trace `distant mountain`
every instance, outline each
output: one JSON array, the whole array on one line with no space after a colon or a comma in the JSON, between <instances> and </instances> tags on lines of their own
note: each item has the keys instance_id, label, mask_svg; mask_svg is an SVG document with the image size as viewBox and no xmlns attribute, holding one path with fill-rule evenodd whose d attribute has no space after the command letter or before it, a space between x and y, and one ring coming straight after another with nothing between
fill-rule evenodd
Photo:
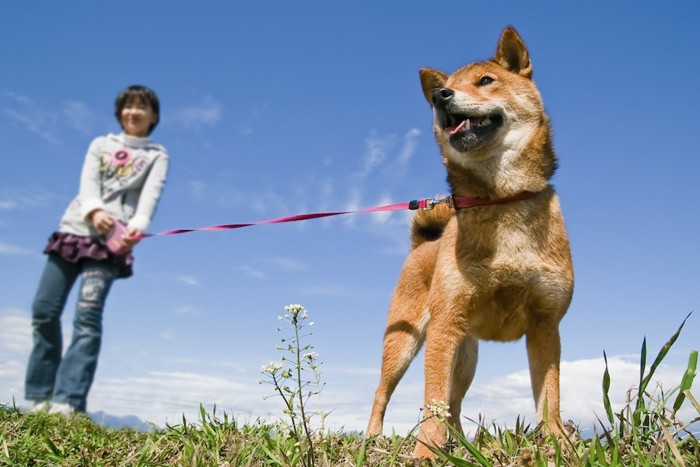
<instances>
[{"instance_id":1,"label":"distant mountain","mask_svg":"<svg viewBox=\"0 0 700 467\"><path fill-rule=\"evenodd\" d=\"M110 415L101 410L97 412L87 413L92 420L92 421L108 428L119 429L130 428L138 431L149 432L154 430L154 426L141 420L138 417L131 415L121 417Z\"/></svg>"}]
</instances>

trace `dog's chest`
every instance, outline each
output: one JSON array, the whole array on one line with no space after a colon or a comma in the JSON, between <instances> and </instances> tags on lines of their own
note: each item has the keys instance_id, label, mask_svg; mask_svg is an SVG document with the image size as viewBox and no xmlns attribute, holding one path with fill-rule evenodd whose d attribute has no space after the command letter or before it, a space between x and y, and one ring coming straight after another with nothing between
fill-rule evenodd
<instances>
[{"instance_id":1,"label":"dog's chest","mask_svg":"<svg viewBox=\"0 0 700 467\"><path fill-rule=\"evenodd\" d=\"M542 255L542 247L539 243L537 233L529 231L527 225L508 222L493 224L481 223L481 229L459 229L455 221L444 238L446 242L442 251L441 264L436 272L445 276L444 280L438 279L436 286L445 294L454 298L451 302L460 308L454 312L464 315L468 332L482 339L505 341L519 339L524 334L533 315L543 308L557 275Z\"/></svg>"}]
</instances>

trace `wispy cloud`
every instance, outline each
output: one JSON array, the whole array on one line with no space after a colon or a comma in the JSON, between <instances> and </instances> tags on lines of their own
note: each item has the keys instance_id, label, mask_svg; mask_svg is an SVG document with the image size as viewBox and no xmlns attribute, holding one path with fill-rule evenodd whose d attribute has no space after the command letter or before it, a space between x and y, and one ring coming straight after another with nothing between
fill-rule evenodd
<instances>
[{"instance_id":1,"label":"wispy cloud","mask_svg":"<svg viewBox=\"0 0 700 467\"><path fill-rule=\"evenodd\" d=\"M42 108L30 98L26 96L16 94L12 92L4 92L3 97L5 102L3 113L12 123L38 135L42 139L52 144L60 143L56 136L56 117L54 113Z\"/></svg>"},{"instance_id":2,"label":"wispy cloud","mask_svg":"<svg viewBox=\"0 0 700 467\"><path fill-rule=\"evenodd\" d=\"M0 192L0 211L9 211L48 206L54 197L56 196L39 188L33 189L28 193L26 188L20 191L10 191L7 187Z\"/></svg>"},{"instance_id":3,"label":"wispy cloud","mask_svg":"<svg viewBox=\"0 0 700 467\"><path fill-rule=\"evenodd\" d=\"M304 286L297 288L296 293L300 296L307 297L311 296L316 297L331 297L336 298L351 297L357 294L357 291L350 286L337 284L315 284L317 285Z\"/></svg>"},{"instance_id":4,"label":"wispy cloud","mask_svg":"<svg viewBox=\"0 0 700 467\"><path fill-rule=\"evenodd\" d=\"M405 133L400 139L396 134L380 135L375 131L370 132L365 141L366 149L363 158L363 165L355 175L356 177L363 178L367 177L377 170L382 167L386 167L390 169L389 173L395 177L398 175L403 176L405 167L412 157L415 152L416 146L416 141L421 132L417 128L412 128ZM400 169L400 173L395 172ZM397 148L400 142L400 147Z\"/></svg>"},{"instance_id":5,"label":"wispy cloud","mask_svg":"<svg viewBox=\"0 0 700 467\"><path fill-rule=\"evenodd\" d=\"M17 204L15 201L7 200L1 200L0 198L0 210L12 210L17 208Z\"/></svg>"},{"instance_id":6,"label":"wispy cloud","mask_svg":"<svg viewBox=\"0 0 700 467\"><path fill-rule=\"evenodd\" d=\"M309 265L305 263L298 261L286 258L277 257L267 260L274 268L284 271L292 272L301 271L305 271L309 269Z\"/></svg>"},{"instance_id":7,"label":"wispy cloud","mask_svg":"<svg viewBox=\"0 0 700 467\"><path fill-rule=\"evenodd\" d=\"M25 248L19 246L4 242L5 241L0 240L0 256L5 255L29 255L33 253L33 252Z\"/></svg>"},{"instance_id":8,"label":"wispy cloud","mask_svg":"<svg viewBox=\"0 0 700 467\"><path fill-rule=\"evenodd\" d=\"M415 153L418 137L421 133L417 128L411 128L400 138L393 134L381 135L374 131L369 134L365 140L366 148L361 167L357 171L350 175L349 179L344 185L349 187L345 199L345 205L344 209L352 211L364 207L392 204L396 202L391 195L393 188L405 182L406 172L406 167ZM373 213L370 217L375 226L390 227L397 225L405 226L405 216L397 216L394 212ZM357 216L350 216L345 221L345 225L356 226L360 221ZM375 186L381 181L382 192L368 193L368 187Z\"/></svg>"},{"instance_id":9,"label":"wispy cloud","mask_svg":"<svg viewBox=\"0 0 700 467\"><path fill-rule=\"evenodd\" d=\"M178 315L184 315L193 314L197 312L197 310L193 307L189 305L184 305L174 310L174 313Z\"/></svg>"},{"instance_id":10,"label":"wispy cloud","mask_svg":"<svg viewBox=\"0 0 700 467\"><path fill-rule=\"evenodd\" d=\"M187 183L189 192L194 198L199 198L205 195L207 187L206 183L199 180L192 180Z\"/></svg>"},{"instance_id":11,"label":"wispy cloud","mask_svg":"<svg viewBox=\"0 0 700 467\"><path fill-rule=\"evenodd\" d=\"M81 101L69 101L52 106L40 103L29 97L12 92L4 92L1 97L4 102L3 115L14 125L19 126L37 135L46 142L53 144L60 144L59 134L67 128L76 130L83 134L87 134L93 131L94 116L87 104Z\"/></svg>"},{"instance_id":12,"label":"wispy cloud","mask_svg":"<svg viewBox=\"0 0 700 467\"><path fill-rule=\"evenodd\" d=\"M250 277L258 279L263 279L268 276L262 271L258 269L252 267L248 265L241 265L239 266L234 266L232 270L240 272Z\"/></svg>"},{"instance_id":13,"label":"wispy cloud","mask_svg":"<svg viewBox=\"0 0 700 467\"><path fill-rule=\"evenodd\" d=\"M95 128L93 123L95 119L94 114L89 108L86 103L79 101L69 101L64 104L62 109L63 121L70 126L83 134L91 134Z\"/></svg>"},{"instance_id":14,"label":"wispy cloud","mask_svg":"<svg viewBox=\"0 0 700 467\"><path fill-rule=\"evenodd\" d=\"M170 118L175 122L186 129L198 129L205 126L210 126L216 124L221 118L221 109L219 104L215 102L210 98L205 98L202 103L174 110Z\"/></svg>"},{"instance_id":15,"label":"wispy cloud","mask_svg":"<svg viewBox=\"0 0 700 467\"><path fill-rule=\"evenodd\" d=\"M397 157L397 162L402 165L407 164L410 160L415 152L416 146L416 141L417 137L421 134L420 130L413 128L406 133L403 138L403 145Z\"/></svg>"},{"instance_id":16,"label":"wispy cloud","mask_svg":"<svg viewBox=\"0 0 700 467\"><path fill-rule=\"evenodd\" d=\"M196 287L200 285L199 282L196 277L195 277L191 275L182 275L177 277L178 281L187 285Z\"/></svg>"},{"instance_id":17,"label":"wispy cloud","mask_svg":"<svg viewBox=\"0 0 700 467\"><path fill-rule=\"evenodd\" d=\"M372 131L365 139L366 151L363 157L363 165L358 174L359 177L365 177L372 173L377 167L384 163L385 160L389 151L396 143L396 135L391 135L379 136L376 132Z\"/></svg>"}]
</instances>

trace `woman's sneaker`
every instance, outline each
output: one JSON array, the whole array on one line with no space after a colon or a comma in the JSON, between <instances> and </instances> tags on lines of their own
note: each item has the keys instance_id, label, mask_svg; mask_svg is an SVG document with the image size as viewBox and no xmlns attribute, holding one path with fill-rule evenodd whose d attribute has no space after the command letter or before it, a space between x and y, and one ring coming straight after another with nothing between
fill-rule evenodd
<instances>
[{"instance_id":1,"label":"woman's sneaker","mask_svg":"<svg viewBox=\"0 0 700 467\"><path fill-rule=\"evenodd\" d=\"M35 401L30 410L30 413L44 413L50 410L50 400L46 399L48 400L36 401Z\"/></svg>"},{"instance_id":2,"label":"woman's sneaker","mask_svg":"<svg viewBox=\"0 0 700 467\"><path fill-rule=\"evenodd\" d=\"M72 406L68 405L70 404L54 402L50 404L50 408L48 412L50 414L58 414L66 417L75 414L75 410Z\"/></svg>"}]
</instances>

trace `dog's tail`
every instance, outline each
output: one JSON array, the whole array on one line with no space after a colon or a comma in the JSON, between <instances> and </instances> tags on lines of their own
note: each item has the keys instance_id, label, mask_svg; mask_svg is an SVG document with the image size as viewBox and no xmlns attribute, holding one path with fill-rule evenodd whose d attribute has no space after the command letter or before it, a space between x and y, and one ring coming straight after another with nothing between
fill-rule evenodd
<instances>
[{"instance_id":1,"label":"dog's tail","mask_svg":"<svg viewBox=\"0 0 700 467\"><path fill-rule=\"evenodd\" d=\"M411 226L411 248L414 249L423 243L430 241L434 241L440 238L445 227L454 214L454 210L443 204L437 204L433 209L417 211L412 219Z\"/></svg>"}]
</instances>

